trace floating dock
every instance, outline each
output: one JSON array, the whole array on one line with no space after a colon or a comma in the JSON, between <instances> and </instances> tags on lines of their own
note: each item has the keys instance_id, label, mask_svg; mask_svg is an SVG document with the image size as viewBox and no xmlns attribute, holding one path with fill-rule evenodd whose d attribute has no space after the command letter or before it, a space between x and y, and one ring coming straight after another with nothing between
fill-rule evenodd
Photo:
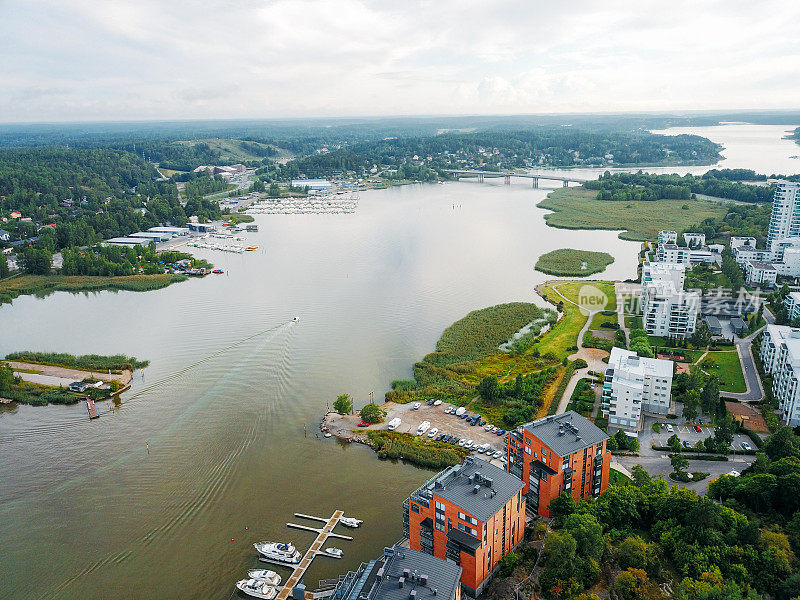
<instances>
[{"instance_id":1,"label":"floating dock","mask_svg":"<svg viewBox=\"0 0 800 600\"><path fill-rule=\"evenodd\" d=\"M324 552L323 547L326 541L330 537L335 537L343 539L353 539L350 537L333 533L333 530L344 513L342 510L336 510L329 519L295 513L295 516L324 522L326 524L321 528L315 528L291 523L287 523L287 526L305 530L309 530L318 532L317 536L301 560L295 567L292 573L286 581L274 600L286 600L292 593L293 588L300 582L305 572L311 564L315 556L319 555L330 556Z\"/></svg>"},{"instance_id":2,"label":"floating dock","mask_svg":"<svg viewBox=\"0 0 800 600\"><path fill-rule=\"evenodd\" d=\"M86 397L88 415L90 420L98 418L100 416L94 401L90 397Z\"/></svg>"}]
</instances>

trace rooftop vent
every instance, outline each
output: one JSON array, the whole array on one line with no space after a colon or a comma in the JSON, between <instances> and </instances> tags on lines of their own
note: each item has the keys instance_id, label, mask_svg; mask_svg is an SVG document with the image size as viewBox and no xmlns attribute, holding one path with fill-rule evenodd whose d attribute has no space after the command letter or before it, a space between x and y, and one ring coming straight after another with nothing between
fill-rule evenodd
<instances>
[{"instance_id":1,"label":"rooftop vent","mask_svg":"<svg viewBox=\"0 0 800 600\"><path fill-rule=\"evenodd\" d=\"M480 490L480 486L479 485L475 485L473 488L473 492L474 494L478 494L479 490Z\"/></svg>"},{"instance_id":2,"label":"rooftop vent","mask_svg":"<svg viewBox=\"0 0 800 600\"><path fill-rule=\"evenodd\" d=\"M419 579L421 585L426 586L428 582L428 575L426 574L424 574L420 576Z\"/></svg>"},{"instance_id":3,"label":"rooftop vent","mask_svg":"<svg viewBox=\"0 0 800 600\"><path fill-rule=\"evenodd\" d=\"M410 576L410 570L408 569L404 569L403 572L403 578L407 580Z\"/></svg>"},{"instance_id":4,"label":"rooftop vent","mask_svg":"<svg viewBox=\"0 0 800 600\"><path fill-rule=\"evenodd\" d=\"M560 426L558 431L558 435L561 436L565 434L565 430L563 426L564 425Z\"/></svg>"},{"instance_id":5,"label":"rooftop vent","mask_svg":"<svg viewBox=\"0 0 800 600\"><path fill-rule=\"evenodd\" d=\"M409 595L410 600L416 600L417 596L417 590L412 590Z\"/></svg>"},{"instance_id":6,"label":"rooftop vent","mask_svg":"<svg viewBox=\"0 0 800 600\"><path fill-rule=\"evenodd\" d=\"M399 588L403 588L404 587L405 579L404 577L400 577L398 580L398 586Z\"/></svg>"},{"instance_id":7,"label":"rooftop vent","mask_svg":"<svg viewBox=\"0 0 800 600\"><path fill-rule=\"evenodd\" d=\"M483 481L484 485L491 488L493 485L493 480L490 478L484 478Z\"/></svg>"}]
</instances>

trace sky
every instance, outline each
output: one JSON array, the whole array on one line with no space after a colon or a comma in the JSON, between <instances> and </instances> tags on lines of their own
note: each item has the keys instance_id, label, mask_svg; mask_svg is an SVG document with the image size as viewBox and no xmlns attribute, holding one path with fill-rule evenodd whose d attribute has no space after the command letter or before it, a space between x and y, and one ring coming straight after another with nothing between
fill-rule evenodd
<instances>
[{"instance_id":1,"label":"sky","mask_svg":"<svg viewBox=\"0 0 800 600\"><path fill-rule=\"evenodd\" d=\"M800 0L602 0L479 0L393 0L0 0L0 122L357 116L715 110L800 108Z\"/></svg>"}]
</instances>

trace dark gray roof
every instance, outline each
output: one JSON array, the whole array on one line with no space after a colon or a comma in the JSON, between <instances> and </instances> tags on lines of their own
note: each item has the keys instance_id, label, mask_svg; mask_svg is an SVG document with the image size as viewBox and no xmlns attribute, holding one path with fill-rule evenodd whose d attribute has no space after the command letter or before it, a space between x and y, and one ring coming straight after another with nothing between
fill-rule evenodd
<instances>
[{"instance_id":1,"label":"dark gray roof","mask_svg":"<svg viewBox=\"0 0 800 600\"><path fill-rule=\"evenodd\" d=\"M469 456L463 464L444 471L434 480L433 492L443 498L455 504L477 519L484 522L497 513L516 494L523 488L523 482L515 476L485 461ZM480 486L477 493L473 492L476 485ZM479 479L474 477L475 473L480 473ZM492 480L489 486L487 480Z\"/></svg>"},{"instance_id":2,"label":"dark gray roof","mask_svg":"<svg viewBox=\"0 0 800 600\"><path fill-rule=\"evenodd\" d=\"M562 414L542 418L527 424L523 427L538 438L560 457L564 457L578 451L601 442L609 438L607 434L590 421L574 411L570 410Z\"/></svg>"},{"instance_id":3,"label":"dark gray roof","mask_svg":"<svg viewBox=\"0 0 800 600\"><path fill-rule=\"evenodd\" d=\"M452 598L455 591L460 585L461 567L453 563L422 552L396 546L385 550L384 557L375 562L366 584L357 596L365 596L370 600L409 600L411 591L416 590L417 600L440 600ZM404 570L409 570L409 575L401 588L398 580L404 576ZM427 584L421 581L421 576L427 576ZM378 572L382 569L382 577L378 579ZM436 588L437 594L432 593Z\"/></svg>"},{"instance_id":4,"label":"dark gray roof","mask_svg":"<svg viewBox=\"0 0 800 600\"><path fill-rule=\"evenodd\" d=\"M712 315L707 315L704 319L709 328L721 328L721 323L717 317Z\"/></svg>"}]
</instances>

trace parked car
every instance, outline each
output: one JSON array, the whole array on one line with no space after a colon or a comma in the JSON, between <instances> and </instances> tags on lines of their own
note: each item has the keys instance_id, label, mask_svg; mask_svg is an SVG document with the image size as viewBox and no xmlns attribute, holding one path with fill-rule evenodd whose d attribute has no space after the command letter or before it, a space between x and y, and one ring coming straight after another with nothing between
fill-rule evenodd
<instances>
[{"instance_id":1,"label":"parked car","mask_svg":"<svg viewBox=\"0 0 800 600\"><path fill-rule=\"evenodd\" d=\"M418 410L421 406L421 404L420 402L416 402L412 405L412 409L414 410Z\"/></svg>"},{"instance_id":2,"label":"parked car","mask_svg":"<svg viewBox=\"0 0 800 600\"><path fill-rule=\"evenodd\" d=\"M684 448L690 448L690 443L688 441L684 440L683 442L682 440L682 444Z\"/></svg>"},{"instance_id":3,"label":"parked car","mask_svg":"<svg viewBox=\"0 0 800 600\"><path fill-rule=\"evenodd\" d=\"M490 425L486 425L484 429L488 432L489 431L491 431L493 426L489 424Z\"/></svg>"},{"instance_id":4,"label":"parked car","mask_svg":"<svg viewBox=\"0 0 800 600\"><path fill-rule=\"evenodd\" d=\"M448 442L451 444L455 445L459 443L460 440L461 439L456 436L452 436L450 441Z\"/></svg>"},{"instance_id":5,"label":"parked car","mask_svg":"<svg viewBox=\"0 0 800 600\"><path fill-rule=\"evenodd\" d=\"M472 418L470 421L470 425L472 426L476 426L478 422L479 421L475 418Z\"/></svg>"},{"instance_id":6,"label":"parked car","mask_svg":"<svg viewBox=\"0 0 800 600\"><path fill-rule=\"evenodd\" d=\"M742 442L741 445L742 449L746 451L748 451L752 450L752 446L748 443L746 442Z\"/></svg>"},{"instance_id":7,"label":"parked car","mask_svg":"<svg viewBox=\"0 0 800 600\"><path fill-rule=\"evenodd\" d=\"M430 438L434 438L438 433L438 429L434 427L429 431L428 436Z\"/></svg>"},{"instance_id":8,"label":"parked car","mask_svg":"<svg viewBox=\"0 0 800 600\"><path fill-rule=\"evenodd\" d=\"M694 428L696 432L701 433L702 433L702 429L699 425L695 425Z\"/></svg>"},{"instance_id":9,"label":"parked car","mask_svg":"<svg viewBox=\"0 0 800 600\"><path fill-rule=\"evenodd\" d=\"M438 406L442 404L442 401L440 400L435 400L433 403L434 406Z\"/></svg>"},{"instance_id":10,"label":"parked car","mask_svg":"<svg viewBox=\"0 0 800 600\"><path fill-rule=\"evenodd\" d=\"M504 455L501 451L497 451L493 454L493 458L498 459L499 459L505 456Z\"/></svg>"},{"instance_id":11,"label":"parked car","mask_svg":"<svg viewBox=\"0 0 800 600\"><path fill-rule=\"evenodd\" d=\"M360 421L357 425L359 427L368 427L369 425L370 424L364 421Z\"/></svg>"},{"instance_id":12,"label":"parked car","mask_svg":"<svg viewBox=\"0 0 800 600\"><path fill-rule=\"evenodd\" d=\"M674 431L674 429L672 425L670 424L666 424L666 428L669 433L673 433Z\"/></svg>"},{"instance_id":13,"label":"parked car","mask_svg":"<svg viewBox=\"0 0 800 600\"><path fill-rule=\"evenodd\" d=\"M446 414L450 414L455 411L453 411L453 407L449 406L444 409L444 413Z\"/></svg>"},{"instance_id":14,"label":"parked car","mask_svg":"<svg viewBox=\"0 0 800 600\"><path fill-rule=\"evenodd\" d=\"M505 430L501 429L500 429L495 432L496 435L501 436L505 434L506 433Z\"/></svg>"},{"instance_id":15,"label":"parked car","mask_svg":"<svg viewBox=\"0 0 800 600\"><path fill-rule=\"evenodd\" d=\"M486 421L482 419L481 419L479 423L479 425L483 427L486 423Z\"/></svg>"},{"instance_id":16,"label":"parked car","mask_svg":"<svg viewBox=\"0 0 800 600\"><path fill-rule=\"evenodd\" d=\"M461 419L465 419L469 417L468 413L464 412L466 413L462 413L460 416Z\"/></svg>"},{"instance_id":17,"label":"parked car","mask_svg":"<svg viewBox=\"0 0 800 600\"><path fill-rule=\"evenodd\" d=\"M435 441L443 441L445 434L441 433L443 434L440 434L436 437Z\"/></svg>"},{"instance_id":18,"label":"parked car","mask_svg":"<svg viewBox=\"0 0 800 600\"><path fill-rule=\"evenodd\" d=\"M427 405L433 405L434 401L434 399L430 398L432 399L428 399L426 402Z\"/></svg>"}]
</instances>

